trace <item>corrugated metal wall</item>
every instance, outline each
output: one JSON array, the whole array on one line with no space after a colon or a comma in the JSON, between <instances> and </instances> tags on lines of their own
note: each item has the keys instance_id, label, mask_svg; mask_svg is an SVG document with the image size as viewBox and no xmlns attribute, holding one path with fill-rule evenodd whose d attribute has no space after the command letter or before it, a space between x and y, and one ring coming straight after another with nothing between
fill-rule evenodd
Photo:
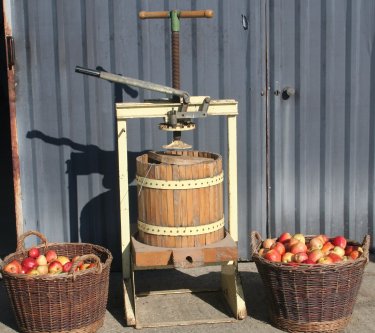
<instances>
[{"instance_id":1,"label":"corrugated metal wall","mask_svg":"<svg viewBox=\"0 0 375 333\"><path fill-rule=\"evenodd\" d=\"M270 0L269 5L269 60L271 93L270 98L271 168L271 234L277 234L282 230L294 230L312 234L323 232L331 235L340 234L359 240L367 233L374 237L374 104L375 32L375 1L278 1ZM281 90L288 85L296 89L296 96L286 100L272 94L276 90Z\"/></svg>"},{"instance_id":2,"label":"corrugated metal wall","mask_svg":"<svg viewBox=\"0 0 375 333\"><path fill-rule=\"evenodd\" d=\"M141 21L136 14L141 10L214 9L214 19L183 20L181 26L181 87L194 95L209 95L213 98L233 98L239 101L238 136L239 241L240 257L247 258L248 232L255 229L266 235L267 229L274 235L283 230L308 232L344 233L353 238L360 238L367 232L374 236L374 116L372 110L375 104L371 91L374 86L374 1L299 1L295 0L221 1L110 1L6 1L16 42L17 117L21 171L24 229L38 229L54 241L82 240L102 244L119 253L119 228L116 148L114 130L114 102L135 101L161 96L144 91L122 87L74 73L74 66L100 67L107 71L171 86L169 22L162 20ZM129 123L129 162L144 149L157 149L171 139L156 128L156 120L134 120ZM197 149L219 152L226 157L225 120L216 118L199 121L197 130L183 137ZM267 224L266 147L266 129L270 132L269 218ZM283 100L273 92L290 85L296 89L296 96ZM133 218L136 213L135 196L132 185L130 195ZM130 179L134 178L134 165L130 171Z\"/></svg>"},{"instance_id":3,"label":"corrugated metal wall","mask_svg":"<svg viewBox=\"0 0 375 333\"><path fill-rule=\"evenodd\" d=\"M265 84L264 2L260 1L237 1L233 3L218 1L181 1L177 3L166 1L9 1L16 48L17 102L17 116L21 170L24 230L38 229L54 241L81 240L102 244L119 254L119 230L118 197L114 126L114 102L136 101L152 97L165 97L145 91L113 85L107 82L74 73L75 66L100 67L107 71L171 86L170 23L166 20L141 21L138 17L139 10L185 10L214 9L214 19L186 19L181 22L181 87L194 95L208 95L215 99L232 98L239 101L238 133L240 249L241 257L247 257L248 240L247 236L250 229L265 230L265 142L264 138L265 100L259 95ZM134 179L134 157L147 149L158 149L172 139L157 129L158 120L129 121L129 136L130 179ZM195 149L219 152L226 157L226 123L224 119L214 118L199 121L197 130L184 136L184 140L193 144ZM130 202L133 218L136 213L134 186L130 186Z\"/></svg>"}]
</instances>

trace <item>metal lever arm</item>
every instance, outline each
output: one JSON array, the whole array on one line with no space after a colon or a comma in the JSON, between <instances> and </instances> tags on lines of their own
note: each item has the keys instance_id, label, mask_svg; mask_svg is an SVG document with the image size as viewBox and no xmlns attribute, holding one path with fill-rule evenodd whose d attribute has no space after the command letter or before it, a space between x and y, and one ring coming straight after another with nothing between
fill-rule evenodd
<instances>
[{"instance_id":1,"label":"metal lever arm","mask_svg":"<svg viewBox=\"0 0 375 333\"><path fill-rule=\"evenodd\" d=\"M178 11L178 17L181 18L212 18L213 16L213 11L211 10L198 10L194 11ZM139 13L139 18L144 19L153 19L166 18L170 18L170 12L168 11L160 11L152 12L142 11L140 12Z\"/></svg>"},{"instance_id":2,"label":"metal lever arm","mask_svg":"<svg viewBox=\"0 0 375 333\"><path fill-rule=\"evenodd\" d=\"M178 96L183 98L184 103L189 103L190 99L190 96L188 92L181 90L172 88L167 86L161 85L146 81L136 79L119 75L97 70L85 68L80 66L76 66L75 72L96 77L112 82L116 83L125 84L132 86L149 90L173 95Z\"/></svg>"}]
</instances>

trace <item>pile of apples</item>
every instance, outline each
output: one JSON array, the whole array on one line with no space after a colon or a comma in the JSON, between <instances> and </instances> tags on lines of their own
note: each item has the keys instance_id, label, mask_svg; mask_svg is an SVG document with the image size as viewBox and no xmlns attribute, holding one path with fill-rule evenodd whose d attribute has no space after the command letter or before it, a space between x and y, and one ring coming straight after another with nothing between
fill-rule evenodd
<instances>
[{"instance_id":1,"label":"pile of apples","mask_svg":"<svg viewBox=\"0 0 375 333\"><path fill-rule=\"evenodd\" d=\"M319 235L312 238L307 243L304 235L300 233L292 235L287 232L283 232L278 238L266 239L262 242L262 246L258 253L268 261L285 263L290 265L307 264L331 264L349 260L354 260L361 256L364 250L359 246L348 245L345 236L337 236L330 239L325 235Z\"/></svg>"},{"instance_id":2,"label":"pile of apples","mask_svg":"<svg viewBox=\"0 0 375 333\"><path fill-rule=\"evenodd\" d=\"M70 271L73 264L80 257L75 255L71 260L66 256L59 255L53 250L48 250L45 254L41 254L39 249L34 247L28 251L28 256L21 261L15 259L10 262L4 267L3 271L14 274L41 275L66 273ZM91 268L96 267L96 263L89 263L79 262L75 270L77 271L81 270L85 270Z\"/></svg>"}]
</instances>

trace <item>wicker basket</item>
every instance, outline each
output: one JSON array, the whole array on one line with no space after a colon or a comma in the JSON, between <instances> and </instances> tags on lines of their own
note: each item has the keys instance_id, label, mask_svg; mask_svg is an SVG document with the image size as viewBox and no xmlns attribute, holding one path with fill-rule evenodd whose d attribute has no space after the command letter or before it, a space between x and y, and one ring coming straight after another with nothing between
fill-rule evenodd
<instances>
[{"instance_id":1,"label":"wicker basket","mask_svg":"<svg viewBox=\"0 0 375 333\"><path fill-rule=\"evenodd\" d=\"M14 314L18 325L21 332L33 332L37 333L50 332L96 332L103 324L107 304L110 266L112 259L111 253L106 249L96 245L85 243L48 243L43 235L34 231L29 231L22 235L18 240L16 252L6 257L3 263L5 265L14 259L22 260L26 255L27 251L24 246L24 239L30 235L37 235L44 243L39 246L41 253L45 253L49 248L55 250L57 254L70 257L81 256L79 261L85 260L98 263L96 268L82 271L74 271L78 262L74 263L70 272L56 275L46 275L34 276L22 274L10 274L3 271L3 278Z\"/></svg>"},{"instance_id":2,"label":"wicker basket","mask_svg":"<svg viewBox=\"0 0 375 333\"><path fill-rule=\"evenodd\" d=\"M342 332L350 320L361 283L365 266L368 261L370 238L367 234L364 239L363 244L351 241L347 243L353 245L362 245L364 251L361 257L355 260L326 265L318 264L312 265L302 264L295 266L267 261L257 253L263 242L258 232L254 231L251 234L251 243L252 257L256 265L264 286L272 323L276 327L289 332ZM314 236L306 236L307 241Z\"/></svg>"}]
</instances>

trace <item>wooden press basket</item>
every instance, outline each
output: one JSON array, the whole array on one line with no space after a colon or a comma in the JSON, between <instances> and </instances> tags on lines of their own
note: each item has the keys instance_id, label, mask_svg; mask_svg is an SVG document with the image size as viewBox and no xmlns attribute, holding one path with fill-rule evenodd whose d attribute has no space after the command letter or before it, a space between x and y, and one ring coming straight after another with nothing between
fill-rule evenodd
<instances>
[{"instance_id":1,"label":"wooden press basket","mask_svg":"<svg viewBox=\"0 0 375 333\"><path fill-rule=\"evenodd\" d=\"M251 234L251 243L252 257L256 265L264 286L271 319L275 326L285 331L292 332L341 332L349 323L362 280L365 266L369 259L370 236L366 235L362 244L350 240L347 244L363 246L363 255L355 260L326 265L318 264L313 265L301 264L296 266L268 261L258 254L262 241L261 236L255 230ZM315 236L306 236L307 242Z\"/></svg>"},{"instance_id":2,"label":"wooden press basket","mask_svg":"<svg viewBox=\"0 0 375 333\"><path fill-rule=\"evenodd\" d=\"M52 332L70 332L77 333L96 332L103 324L107 304L110 266L112 259L111 253L103 247L86 243L48 243L45 236L35 231L29 231L22 235L17 242L17 249L15 253L11 254L4 259L3 266L15 259L21 260L27 256L27 251L24 246L24 239L31 234L40 238L43 244L38 247L43 255L49 249L55 250L58 255L68 256L70 259L75 256L81 256L79 261L86 260L98 263L97 268L74 272L74 264L71 272L55 275L48 275L32 276L24 274L10 274L4 271L2 272L3 278L13 311L19 328L21 332L35 333Z\"/></svg>"},{"instance_id":3,"label":"wooden press basket","mask_svg":"<svg viewBox=\"0 0 375 333\"><path fill-rule=\"evenodd\" d=\"M169 151L163 153L162 164L152 159L149 154L144 154L136 158L137 176L138 206L138 241L154 246L182 248L180 247L198 247L216 242L224 238L223 191L223 181L222 158L219 154L196 151Z\"/></svg>"}]
</instances>

